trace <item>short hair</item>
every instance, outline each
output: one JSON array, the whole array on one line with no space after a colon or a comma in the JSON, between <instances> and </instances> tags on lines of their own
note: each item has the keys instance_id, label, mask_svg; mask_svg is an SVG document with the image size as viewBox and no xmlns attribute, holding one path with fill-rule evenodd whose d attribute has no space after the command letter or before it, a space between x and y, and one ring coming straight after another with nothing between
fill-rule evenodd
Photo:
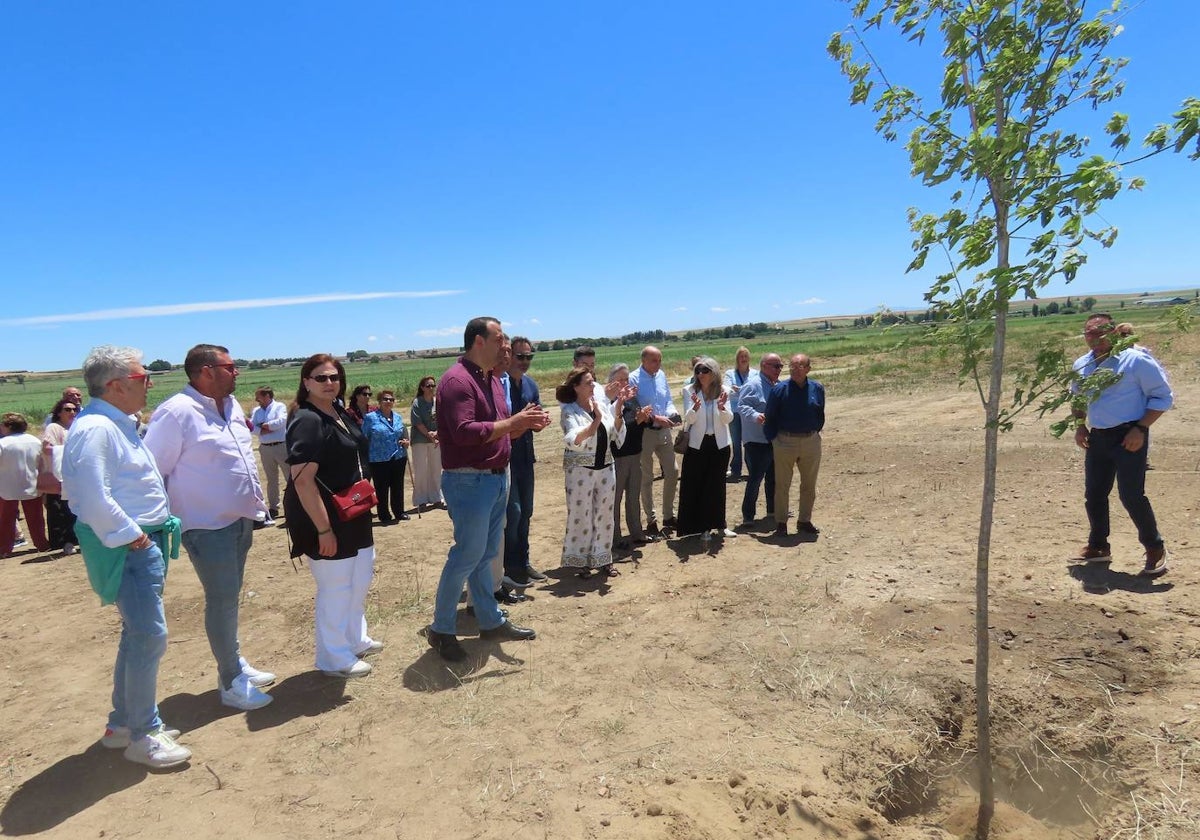
<instances>
[{"instance_id":1,"label":"short hair","mask_svg":"<svg viewBox=\"0 0 1200 840\"><path fill-rule=\"evenodd\" d=\"M1101 319L1109 321L1114 321L1113 317L1108 313L1102 312L1090 313L1085 322L1088 322Z\"/></svg>"},{"instance_id":2,"label":"short hair","mask_svg":"<svg viewBox=\"0 0 1200 840\"><path fill-rule=\"evenodd\" d=\"M568 375L564 382L556 387L555 392L555 396L558 401L563 404L569 404L577 402L577 397L575 389L579 384L584 376L592 374L587 368L576 366Z\"/></svg>"},{"instance_id":3,"label":"short hair","mask_svg":"<svg viewBox=\"0 0 1200 840\"><path fill-rule=\"evenodd\" d=\"M510 340L510 344L514 346L520 343L528 344L532 349L533 345L531 340L527 337L523 336L515 336Z\"/></svg>"},{"instance_id":4,"label":"short hair","mask_svg":"<svg viewBox=\"0 0 1200 840\"><path fill-rule=\"evenodd\" d=\"M391 389L383 389L379 391L378 396L381 402L384 395L387 395L395 398L395 391Z\"/></svg>"},{"instance_id":5,"label":"short hair","mask_svg":"<svg viewBox=\"0 0 1200 840\"><path fill-rule=\"evenodd\" d=\"M578 361L581 357L588 356L594 357L596 354L594 348L589 345L584 344L579 346L574 350L573 357L573 361Z\"/></svg>"},{"instance_id":6,"label":"short hair","mask_svg":"<svg viewBox=\"0 0 1200 840\"><path fill-rule=\"evenodd\" d=\"M193 381L197 378L204 367L216 364L218 354L229 354L228 348L212 344L198 344L189 350L185 358L184 369L189 381Z\"/></svg>"},{"instance_id":7,"label":"short hair","mask_svg":"<svg viewBox=\"0 0 1200 840\"><path fill-rule=\"evenodd\" d=\"M82 372L90 397L103 398L109 382L128 375L133 365L141 360L142 352L136 348L102 345L92 349L82 365Z\"/></svg>"},{"instance_id":8,"label":"short hair","mask_svg":"<svg viewBox=\"0 0 1200 840\"><path fill-rule=\"evenodd\" d=\"M13 433L24 433L28 427L28 422L24 415L13 412L6 412L0 419L0 425L2 425Z\"/></svg>"},{"instance_id":9,"label":"short hair","mask_svg":"<svg viewBox=\"0 0 1200 840\"><path fill-rule=\"evenodd\" d=\"M265 395L269 397L274 398L274 392L272 386L261 386L255 390L255 397Z\"/></svg>"},{"instance_id":10,"label":"short hair","mask_svg":"<svg viewBox=\"0 0 1200 840\"><path fill-rule=\"evenodd\" d=\"M611 366L608 377L608 382L613 382L618 374L623 371L628 371L629 369L628 365L624 363L616 363Z\"/></svg>"},{"instance_id":11,"label":"short hair","mask_svg":"<svg viewBox=\"0 0 1200 840\"><path fill-rule=\"evenodd\" d=\"M482 316L471 319L467 324L464 331L464 342L463 347L464 351L469 351L472 347L476 337L486 337L489 323L500 323L498 319L490 316Z\"/></svg>"}]
</instances>

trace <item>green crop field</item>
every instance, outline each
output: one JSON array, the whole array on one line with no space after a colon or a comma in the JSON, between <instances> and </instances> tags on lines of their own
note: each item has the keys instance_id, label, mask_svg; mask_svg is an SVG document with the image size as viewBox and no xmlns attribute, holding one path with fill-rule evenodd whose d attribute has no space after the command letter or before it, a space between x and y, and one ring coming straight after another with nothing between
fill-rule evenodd
<instances>
[{"instance_id":1,"label":"green crop field","mask_svg":"<svg viewBox=\"0 0 1200 840\"><path fill-rule=\"evenodd\" d=\"M800 351L813 357L813 375L833 391L846 394L909 390L923 382L952 380L957 374L958 357L939 348L923 325L905 323L890 328L852 325L852 318L833 320L833 329L825 330L823 320L776 334L763 334L752 339L690 340L674 339L659 344L669 378L686 377L692 355L709 355L724 368L732 364L737 347L745 345L750 349L753 368L763 353L773 351L785 358ZM1029 363L1038 349L1049 341L1083 352L1080 336L1084 315L1078 313L1037 317L1011 317L1009 323L1008 340L1010 369L1017 370ZM455 361L452 357L347 363L348 391L360 383L395 390L403 407L411 403L418 380L427 375L438 377ZM26 374L22 383L10 375L0 386L0 411L20 411L38 425L68 384L83 385L80 375L59 372L50 374ZM270 384L281 401L290 401L300 380L298 366L242 370L236 392L244 407L253 408L252 394L257 387ZM1169 345L1175 330L1169 323L1174 309L1120 310L1116 299L1099 301L1096 308L1107 307L1119 321L1129 317L1154 346ZM572 349L538 352L531 371L549 403L553 388L571 368ZM603 377L613 363L622 362L634 369L639 363L640 345L596 347L597 370ZM154 376L148 404L150 409L183 387L187 381L181 368Z\"/></svg>"}]
</instances>

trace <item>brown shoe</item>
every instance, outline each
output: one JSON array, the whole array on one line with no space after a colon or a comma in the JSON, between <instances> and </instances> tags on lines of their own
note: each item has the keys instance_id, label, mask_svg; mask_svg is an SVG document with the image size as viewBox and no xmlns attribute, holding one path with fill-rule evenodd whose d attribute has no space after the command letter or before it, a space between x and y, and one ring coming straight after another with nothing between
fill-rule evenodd
<instances>
[{"instance_id":1,"label":"brown shoe","mask_svg":"<svg viewBox=\"0 0 1200 840\"><path fill-rule=\"evenodd\" d=\"M1139 576L1149 578L1156 578L1164 574L1168 571L1168 553L1164 546L1159 546L1146 548L1144 569L1139 574Z\"/></svg>"},{"instance_id":2,"label":"brown shoe","mask_svg":"<svg viewBox=\"0 0 1200 840\"><path fill-rule=\"evenodd\" d=\"M1110 563L1112 559L1110 546L1106 545L1100 548L1089 545L1085 545L1078 554L1076 559L1085 563L1092 564L1099 564Z\"/></svg>"}]
</instances>

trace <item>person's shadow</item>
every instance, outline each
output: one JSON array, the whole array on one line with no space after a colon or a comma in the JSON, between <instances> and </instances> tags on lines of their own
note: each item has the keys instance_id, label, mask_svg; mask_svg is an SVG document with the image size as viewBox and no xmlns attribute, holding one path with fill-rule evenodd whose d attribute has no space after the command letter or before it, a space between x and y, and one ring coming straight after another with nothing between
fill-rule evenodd
<instances>
[{"instance_id":1,"label":"person's shadow","mask_svg":"<svg viewBox=\"0 0 1200 840\"><path fill-rule=\"evenodd\" d=\"M1108 563L1074 563L1067 568L1071 577L1081 582L1084 590L1090 594L1105 594L1114 590L1119 590L1139 594L1150 594L1170 591L1174 585L1159 578L1149 578L1138 575L1113 570Z\"/></svg>"},{"instance_id":2,"label":"person's shadow","mask_svg":"<svg viewBox=\"0 0 1200 840\"><path fill-rule=\"evenodd\" d=\"M226 717L244 715L249 731L258 731L278 726L296 718L315 716L329 711L350 701L346 695L347 679L328 677L314 670L288 677L266 689L273 698L272 703L260 709L246 712L222 705L216 690L197 694L179 693L163 699L159 705L160 716L166 724L187 733Z\"/></svg>"},{"instance_id":3,"label":"person's shadow","mask_svg":"<svg viewBox=\"0 0 1200 840\"><path fill-rule=\"evenodd\" d=\"M402 680L404 687L410 691L424 693L439 692L464 686L483 679L500 678L519 673L526 660L506 653L500 643L476 638L462 638L460 630L460 641L467 653L467 659L462 662L448 662L432 649L427 649L418 659L405 669ZM504 667L482 670L493 657ZM511 646L539 643L535 640L530 642L506 642Z\"/></svg>"},{"instance_id":4,"label":"person's shadow","mask_svg":"<svg viewBox=\"0 0 1200 840\"><path fill-rule=\"evenodd\" d=\"M582 597L589 594L606 595L611 591L611 578L603 574L591 573L585 578L578 577L580 570L566 567L543 572L550 579L537 590L544 591L556 597ZM622 565L630 561L619 560L615 563ZM636 563L636 558L631 561Z\"/></svg>"}]
</instances>

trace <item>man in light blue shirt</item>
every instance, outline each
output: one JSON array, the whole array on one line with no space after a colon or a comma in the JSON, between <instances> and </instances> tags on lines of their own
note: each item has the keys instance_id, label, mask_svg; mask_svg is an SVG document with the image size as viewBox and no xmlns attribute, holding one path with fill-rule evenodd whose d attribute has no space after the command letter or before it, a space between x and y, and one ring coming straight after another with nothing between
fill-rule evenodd
<instances>
[{"instance_id":1,"label":"man in light blue shirt","mask_svg":"<svg viewBox=\"0 0 1200 840\"><path fill-rule=\"evenodd\" d=\"M1073 392L1091 399L1086 409L1076 408L1073 415L1082 421L1075 430L1075 443L1085 450L1085 508L1090 524L1089 538L1078 558L1087 563L1111 562L1109 496L1115 480L1121 501L1137 528L1139 541L1145 549L1145 565L1139 575L1154 578L1167 572L1168 555L1150 502L1144 492L1150 426L1173 405L1173 394L1162 366L1147 351L1134 345L1113 354L1112 334L1114 326L1111 316L1101 312L1088 317L1083 334L1090 350L1072 366L1079 377L1072 385ZM1116 376L1109 384L1089 387L1088 380L1102 370Z\"/></svg>"},{"instance_id":2,"label":"man in light blue shirt","mask_svg":"<svg viewBox=\"0 0 1200 840\"><path fill-rule=\"evenodd\" d=\"M675 528L674 505L678 476L673 445L673 429L683 422L673 402L669 385L662 369L662 352L654 346L646 346L641 353L641 366L629 375L629 384L637 390L638 405L653 407L652 426L644 432L641 458L642 480L641 486L642 504L647 520L645 530L648 534L660 534L662 528ZM659 518L653 499L654 457L659 459L663 477L663 519Z\"/></svg>"},{"instance_id":3,"label":"man in light blue shirt","mask_svg":"<svg viewBox=\"0 0 1200 840\"><path fill-rule=\"evenodd\" d=\"M280 475L286 476L288 471L286 440L287 410L285 404L274 399L274 391L269 385L256 389L254 397L258 407L253 411L250 419L251 431L259 436L259 455L267 481L268 519L264 524L269 524L279 517L280 489Z\"/></svg>"},{"instance_id":4,"label":"man in light blue shirt","mask_svg":"<svg viewBox=\"0 0 1200 840\"><path fill-rule=\"evenodd\" d=\"M755 518L759 490L765 478L766 513L769 518L774 516L775 475L772 443L765 436L764 427L766 416L767 397L777 381L783 366L780 356L774 353L768 353L761 357L758 374L752 374L741 388L737 411L741 419L742 436L747 474L747 480L742 503L742 527L752 525Z\"/></svg>"},{"instance_id":5,"label":"man in light blue shirt","mask_svg":"<svg viewBox=\"0 0 1200 840\"><path fill-rule=\"evenodd\" d=\"M82 367L91 401L72 424L63 452L63 484L79 523L92 530L103 548L123 552L123 571L116 602L123 622L114 671L113 706L102 742L107 748L123 748L126 759L158 769L177 766L189 760L191 751L175 742L178 731L164 728L155 699L159 663L167 647L167 630L162 598L166 567L160 544L151 536L170 520L167 492L152 455L138 436L136 420L131 417L145 408L150 381L136 349L103 346L93 349ZM85 563L90 549L84 548Z\"/></svg>"}]
</instances>

